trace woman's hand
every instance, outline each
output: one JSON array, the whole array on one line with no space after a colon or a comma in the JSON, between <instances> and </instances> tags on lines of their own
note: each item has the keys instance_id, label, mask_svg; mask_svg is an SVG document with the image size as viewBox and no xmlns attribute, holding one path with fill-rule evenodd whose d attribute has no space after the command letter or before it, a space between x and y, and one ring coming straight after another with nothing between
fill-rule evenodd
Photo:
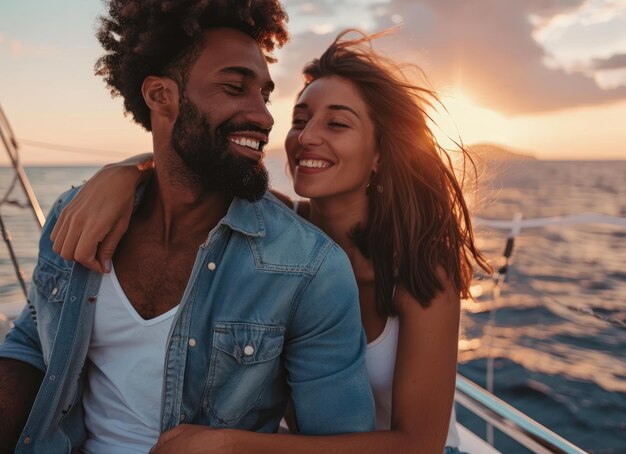
<instances>
[{"instance_id":1,"label":"woman's hand","mask_svg":"<svg viewBox=\"0 0 626 454\"><path fill-rule=\"evenodd\" d=\"M152 175L152 164L151 155L141 155L122 162L106 166L97 172L81 189L68 206L64 208L52 232L53 250L67 260L76 261L95 272L110 273L112 257L118 244L128 227L134 206L136 188Z\"/></svg>"},{"instance_id":2,"label":"woman's hand","mask_svg":"<svg viewBox=\"0 0 626 454\"><path fill-rule=\"evenodd\" d=\"M150 454L175 454L184 453L188 454L199 453L222 453L226 454L235 451L229 440L228 434L238 432L230 430L219 430L206 426L198 425L182 424L162 434L157 443L150 452Z\"/></svg>"}]
</instances>

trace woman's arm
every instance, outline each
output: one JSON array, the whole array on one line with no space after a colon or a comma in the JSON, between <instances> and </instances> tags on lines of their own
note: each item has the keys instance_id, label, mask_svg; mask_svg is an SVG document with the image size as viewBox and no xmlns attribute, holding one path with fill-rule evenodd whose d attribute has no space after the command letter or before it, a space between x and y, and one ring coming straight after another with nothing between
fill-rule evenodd
<instances>
[{"instance_id":1,"label":"woman's arm","mask_svg":"<svg viewBox=\"0 0 626 454\"><path fill-rule=\"evenodd\" d=\"M94 271L101 273L110 271L113 254L121 238L127 230L134 207L136 190L141 184L150 179L153 173L153 161L151 152L133 157L121 162L105 166L87 181L73 200L62 212L51 234L53 250L67 260L74 260Z\"/></svg>"},{"instance_id":2,"label":"woman's arm","mask_svg":"<svg viewBox=\"0 0 626 454\"><path fill-rule=\"evenodd\" d=\"M438 294L429 307L425 309L401 286L397 287L394 305L400 319L400 326L393 389L391 431L397 431L408 436L412 443L417 443L419 449L411 452L442 452L447 437L455 390L458 345L458 335L460 312L460 300L458 292L454 290L444 273L440 269L439 276L440 281L447 284L444 291Z\"/></svg>"},{"instance_id":3,"label":"woman's arm","mask_svg":"<svg viewBox=\"0 0 626 454\"><path fill-rule=\"evenodd\" d=\"M326 436L315 436L264 434L234 430L218 430L197 426L180 426L161 436L156 453L192 452L208 452L301 453L356 453L361 454L387 452L440 454L443 450L449 426L455 385L460 303L458 294L449 287L436 297L429 308L424 309L400 286L396 292L394 303L400 319L400 327L393 387L392 423L391 430L366 433ZM220 447L214 451L213 446Z\"/></svg>"}]
</instances>

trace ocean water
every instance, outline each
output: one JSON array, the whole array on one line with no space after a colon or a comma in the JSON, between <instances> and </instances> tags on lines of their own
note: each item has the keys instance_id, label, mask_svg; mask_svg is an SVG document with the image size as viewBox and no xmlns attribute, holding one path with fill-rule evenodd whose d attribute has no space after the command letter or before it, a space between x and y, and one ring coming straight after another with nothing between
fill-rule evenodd
<instances>
[{"instance_id":1,"label":"ocean water","mask_svg":"<svg viewBox=\"0 0 626 454\"><path fill-rule=\"evenodd\" d=\"M499 299L492 298L492 281L478 275L474 285L478 294L475 302L463 302L459 371L484 387L487 357L495 357L495 394L557 433L588 451L596 453L625 453L626 446L626 228L594 224L581 226L551 227L523 230L516 239L512 260ZM510 220L517 212L525 219L591 212L626 218L626 162L505 161L487 166L473 211L482 218ZM80 183L96 171L97 167L33 167L26 170L45 213L62 191ZM39 231L30 212L12 205L3 205L0 212L12 235L14 247L27 280L36 261ZM0 312L3 304L23 300L5 244L0 247ZM481 248L496 267L501 264L507 233L478 225L476 229ZM268 163L274 187L293 195L283 160L270 157ZM484 424L459 407L458 419L481 436L485 433ZM504 453L526 452L522 447L496 433L496 446ZM0 167L0 198L12 180L12 169ZM18 186L10 198L25 201Z\"/></svg>"},{"instance_id":2,"label":"ocean water","mask_svg":"<svg viewBox=\"0 0 626 454\"><path fill-rule=\"evenodd\" d=\"M522 230L516 240L510 268L499 299L493 300L489 281L474 283L485 291L476 303L466 302L462 320L459 372L484 387L486 358L495 356L495 394L557 433L588 451L596 453L626 453L626 228L607 225L590 225L550 227ZM626 218L626 161L610 162L510 161L490 165L484 178L477 213L480 217L511 220L516 212L526 219L592 212ZM494 265L500 266L508 232L476 227L481 246ZM504 452L526 452L518 445L496 435L496 445ZM458 417L478 433L484 433L484 423L468 419L468 414L461 409ZM490 309L495 309L495 322L489 323Z\"/></svg>"}]
</instances>

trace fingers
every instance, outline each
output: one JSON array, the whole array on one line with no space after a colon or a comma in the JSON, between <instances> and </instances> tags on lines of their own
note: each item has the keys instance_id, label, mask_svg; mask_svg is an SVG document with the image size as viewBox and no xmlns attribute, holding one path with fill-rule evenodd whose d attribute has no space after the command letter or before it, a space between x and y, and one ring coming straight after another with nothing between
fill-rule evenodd
<instances>
[{"instance_id":1,"label":"fingers","mask_svg":"<svg viewBox=\"0 0 626 454\"><path fill-rule=\"evenodd\" d=\"M59 218L56 223L50 236L50 238L53 243L53 250L67 260L73 260L74 252L73 248L80 237L84 225L77 225L76 218L73 207L77 206L80 212L80 192L73 201L61 211ZM64 245L68 242L67 247Z\"/></svg>"},{"instance_id":2,"label":"fingers","mask_svg":"<svg viewBox=\"0 0 626 454\"><path fill-rule=\"evenodd\" d=\"M99 273L108 272L103 269L96 257L98 241L100 235L86 231L83 231L78 242L77 243L73 255L73 259L89 269Z\"/></svg>"},{"instance_id":3,"label":"fingers","mask_svg":"<svg viewBox=\"0 0 626 454\"><path fill-rule=\"evenodd\" d=\"M63 224L64 220L64 209L59 217L53 228L53 230L50 236L51 241L55 242L56 239L60 229Z\"/></svg>"},{"instance_id":4,"label":"fingers","mask_svg":"<svg viewBox=\"0 0 626 454\"><path fill-rule=\"evenodd\" d=\"M59 252L62 257L67 260L75 260L75 255L76 247L78 243L81 236L81 229L73 228L71 223L64 238L63 244Z\"/></svg>"},{"instance_id":5,"label":"fingers","mask_svg":"<svg viewBox=\"0 0 626 454\"><path fill-rule=\"evenodd\" d=\"M96 257L97 249L101 239L105 236L106 232L98 230L92 230L81 222L71 213L64 212L65 218L61 217L55 226L54 239L51 234L53 242L53 250L66 260L78 262L89 269L96 272L101 273L106 272ZM103 226L98 226L100 230Z\"/></svg>"},{"instance_id":6,"label":"fingers","mask_svg":"<svg viewBox=\"0 0 626 454\"><path fill-rule=\"evenodd\" d=\"M62 210L62 211L57 221L54 226L53 230L50 236L50 238L53 243L53 249L55 253L60 253L65 239L66 231L68 227L67 218L66 211L67 213L67 207Z\"/></svg>"},{"instance_id":7,"label":"fingers","mask_svg":"<svg viewBox=\"0 0 626 454\"><path fill-rule=\"evenodd\" d=\"M139 178L134 167L130 174L127 168L111 166L100 170L91 178L62 211L49 237L53 243L53 250L67 260L76 261L96 272L108 272L111 268L110 264L114 251L129 223L134 206L136 181ZM101 242L103 243L100 253L98 247Z\"/></svg>"},{"instance_id":8,"label":"fingers","mask_svg":"<svg viewBox=\"0 0 626 454\"><path fill-rule=\"evenodd\" d=\"M97 262L99 263L99 267L105 271L103 272L110 273L112 266L112 259L118 245L126 231L127 223L121 220L116 223L114 227L104 238L99 244L97 252Z\"/></svg>"},{"instance_id":9,"label":"fingers","mask_svg":"<svg viewBox=\"0 0 626 454\"><path fill-rule=\"evenodd\" d=\"M55 226L56 232L55 237L50 239L54 241L53 245L53 249L57 254L61 255L66 240L70 229L70 222L60 220ZM68 260L72 260L72 257L62 257Z\"/></svg>"}]
</instances>

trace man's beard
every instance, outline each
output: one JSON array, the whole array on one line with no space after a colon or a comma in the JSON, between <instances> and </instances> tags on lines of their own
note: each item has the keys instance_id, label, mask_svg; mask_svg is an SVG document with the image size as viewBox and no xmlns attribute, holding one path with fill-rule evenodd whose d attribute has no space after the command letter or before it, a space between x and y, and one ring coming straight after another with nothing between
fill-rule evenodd
<instances>
[{"instance_id":1,"label":"man's beard","mask_svg":"<svg viewBox=\"0 0 626 454\"><path fill-rule=\"evenodd\" d=\"M172 132L172 144L173 148L186 165L188 174L179 176L181 180L189 183L198 182L207 190L223 191L226 195L245 199L251 201L259 200L268 189L268 173L262 161L256 162L233 153L229 149L228 135L238 131L266 131L253 124L245 124L226 121L215 128L213 134L209 119L200 113L196 107L187 97L183 95L179 104L179 114Z\"/></svg>"}]
</instances>

